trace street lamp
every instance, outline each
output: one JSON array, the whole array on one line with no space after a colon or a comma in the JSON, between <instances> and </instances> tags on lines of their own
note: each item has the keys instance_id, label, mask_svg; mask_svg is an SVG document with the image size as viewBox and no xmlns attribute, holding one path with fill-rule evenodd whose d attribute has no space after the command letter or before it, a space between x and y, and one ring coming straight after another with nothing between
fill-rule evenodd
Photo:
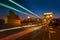
<instances>
[{"instance_id":1,"label":"street lamp","mask_svg":"<svg viewBox=\"0 0 60 40\"><path fill-rule=\"evenodd\" d=\"M32 23L31 22L30 18L32 17L28 16L27 19L28 17L28 24Z\"/></svg>"},{"instance_id":2,"label":"street lamp","mask_svg":"<svg viewBox=\"0 0 60 40\"><path fill-rule=\"evenodd\" d=\"M30 22L30 16L27 17L29 22Z\"/></svg>"},{"instance_id":3,"label":"street lamp","mask_svg":"<svg viewBox=\"0 0 60 40\"><path fill-rule=\"evenodd\" d=\"M28 16L28 19L30 19L30 16Z\"/></svg>"}]
</instances>

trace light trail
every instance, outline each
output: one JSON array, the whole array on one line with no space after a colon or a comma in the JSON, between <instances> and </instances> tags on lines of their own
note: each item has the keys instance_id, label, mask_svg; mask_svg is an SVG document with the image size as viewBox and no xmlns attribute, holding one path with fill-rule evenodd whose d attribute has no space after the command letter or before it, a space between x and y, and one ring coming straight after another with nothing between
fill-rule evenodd
<instances>
[{"instance_id":1,"label":"light trail","mask_svg":"<svg viewBox=\"0 0 60 40\"><path fill-rule=\"evenodd\" d=\"M2 3L0 3L1 6L11 9L20 13L22 13L28 15L32 17L36 17L34 16L33 16L25 12L23 12L19 10L7 5Z\"/></svg>"},{"instance_id":2,"label":"light trail","mask_svg":"<svg viewBox=\"0 0 60 40\"><path fill-rule=\"evenodd\" d=\"M38 30L42 28L42 26L38 27L30 28L28 28L21 32L14 34L11 35L3 38L1 39L0 40L13 40L17 38L17 37L21 37L22 36L30 33L34 31Z\"/></svg>"},{"instance_id":3,"label":"light trail","mask_svg":"<svg viewBox=\"0 0 60 40\"><path fill-rule=\"evenodd\" d=\"M28 9L24 7L21 5L20 5L14 1L12 0L8 0L11 2L20 7L25 10L34 15L39 18L41 17L39 16Z\"/></svg>"},{"instance_id":4,"label":"light trail","mask_svg":"<svg viewBox=\"0 0 60 40\"><path fill-rule=\"evenodd\" d=\"M34 25L29 25L23 26L19 27L21 26L17 27L16 27L5 29L0 30L0 32L2 32L12 30L23 28L25 28L29 27L27 28L37 26L36 24Z\"/></svg>"},{"instance_id":5,"label":"light trail","mask_svg":"<svg viewBox=\"0 0 60 40\"><path fill-rule=\"evenodd\" d=\"M0 32L2 32L12 30L22 28L24 27L13 27L15 28L4 29L0 30Z\"/></svg>"}]
</instances>

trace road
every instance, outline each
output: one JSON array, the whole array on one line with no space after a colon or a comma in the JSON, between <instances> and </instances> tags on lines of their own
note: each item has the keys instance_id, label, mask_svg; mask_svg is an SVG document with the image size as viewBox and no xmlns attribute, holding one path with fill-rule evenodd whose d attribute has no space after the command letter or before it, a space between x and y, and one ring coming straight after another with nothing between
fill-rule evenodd
<instances>
[{"instance_id":1,"label":"road","mask_svg":"<svg viewBox=\"0 0 60 40\"><path fill-rule=\"evenodd\" d=\"M0 32L0 40L49 40L49 33L47 29L46 31L42 25L38 25L35 27L30 27L22 28L13 30L3 31L5 32ZM60 29L55 29L55 32L57 33L52 33L50 34L51 36L50 40L60 40L60 34L59 36L60 32Z\"/></svg>"}]
</instances>

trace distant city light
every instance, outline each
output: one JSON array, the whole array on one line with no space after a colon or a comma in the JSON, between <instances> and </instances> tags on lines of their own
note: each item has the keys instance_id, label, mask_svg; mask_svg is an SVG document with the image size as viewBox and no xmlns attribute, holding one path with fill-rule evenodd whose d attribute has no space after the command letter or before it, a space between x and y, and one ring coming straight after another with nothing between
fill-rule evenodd
<instances>
[{"instance_id":1,"label":"distant city light","mask_svg":"<svg viewBox=\"0 0 60 40\"><path fill-rule=\"evenodd\" d=\"M35 16L40 18L41 17L37 15L31 11L21 5L20 5L14 1L12 0L8 0L11 2L20 7L25 10L34 15L35 15Z\"/></svg>"},{"instance_id":2,"label":"distant city light","mask_svg":"<svg viewBox=\"0 0 60 40\"><path fill-rule=\"evenodd\" d=\"M52 17L52 15L49 16Z\"/></svg>"},{"instance_id":3,"label":"distant city light","mask_svg":"<svg viewBox=\"0 0 60 40\"><path fill-rule=\"evenodd\" d=\"M19 10L7 5L2 3L0 3L1 6L11 9L20 13L22 13L28 15L32 17L36 17L25 12L23 12Z\"/></svg>"},{"instance_id":4,"label":"distant city light","mask_svg":"<svg viewBox=\"0 0 60 40\"><path fill-rule=\"evenodd\" d=\"M30 16L28 16L28 19L30 19Z\"/></svg>"}]
</instances>

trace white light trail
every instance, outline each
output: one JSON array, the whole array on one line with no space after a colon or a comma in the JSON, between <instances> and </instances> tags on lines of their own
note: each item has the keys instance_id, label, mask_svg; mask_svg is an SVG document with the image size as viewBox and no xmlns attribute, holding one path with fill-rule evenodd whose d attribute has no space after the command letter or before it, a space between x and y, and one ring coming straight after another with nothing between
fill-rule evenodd
<instances>
[{"instance_id":1,"label":"white light trail","mask_svg":"<svg viewBox=\"0 0 60 40\"><path fill-rule=\"evenodd\" d=\"M11 2L20 7L25 10L34 15L39 18L41 17L37 15L31 11L21 5L20 5L14 1L12 0L8 0Z\"/></svg>"},{"instance_id":2,"label":"white light trail","mask_svg":"<svg viewBox=\"0 0 60 40\"><path fill-rule=\"evenodd\" d=\"M20 37L24 35L26 35L34 31L41 29L42 27L40 25L40 27L28 28L21 32L14 34L8 36L0 39L1 40L15 40L15 39Z\"/></svg>"},{"instance_id":3,"label":"white light trail","mask_svg":"<svg viewBox=\"0 0 60 40\"><path fill-rule=\"evenodd\" d=\"M0 30L0 32L4 32L5 31L17 29L21 28L23 27L13 27L15 28L4 29Z\"/></svg>"},{"instance_id":4,"label":"white light trail","mask_svg":"<svg viewBox=\"0 0 60 40\"><path fill-rule=\"evenodd\" d=\"M17 27L16 27L5 29L0 30L0 32L2 32L6 31L13 30L21 28L28 28L26 27L30 28L28 27L34 27L38 25L26 25L24 26L19 27L21 26Z\"/></svg>"},{"instance_id":5,"label":"white light trail","mask_svg":"<svg viewBox=\"0 0 60 40\"><path fill-rule=\"evenodd\" d=\"M7 5L2 3L0 3L0 7L1 6L11 9L20 13L22 13L28 15L32 17L36 17L34 16L33 16L25 12L23 12L19 10Z\"/></svg>"}]
</instances>

